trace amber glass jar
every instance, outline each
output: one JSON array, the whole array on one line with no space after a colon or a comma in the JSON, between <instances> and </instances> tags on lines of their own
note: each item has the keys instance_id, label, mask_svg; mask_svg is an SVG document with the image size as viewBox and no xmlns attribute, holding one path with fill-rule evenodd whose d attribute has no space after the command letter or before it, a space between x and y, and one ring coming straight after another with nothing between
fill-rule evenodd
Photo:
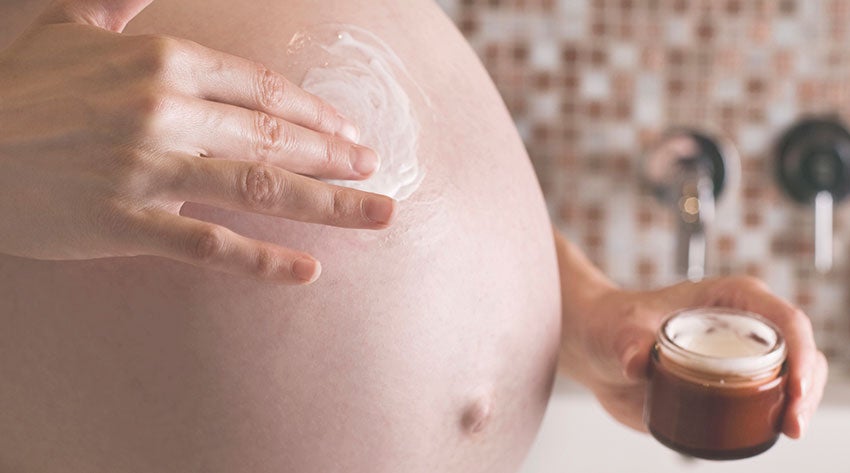
<instances>
[{"instance_id":1,"label":"amber glass jar","mask_svg":"<svg viewBox=\"0 0 850 473\"><path fill-rule=\"evenodd\" d=\"M677 312L666 319L659 330L650 363L650 379L644 414L646 425L653 436L665 445L684 454L705 459L724 460L750 457L768 450L779 437L785 401L785 369L786 347L780 331L769 321L755 314L723 308L698 308Z\"/></svg>"}]
</instances>

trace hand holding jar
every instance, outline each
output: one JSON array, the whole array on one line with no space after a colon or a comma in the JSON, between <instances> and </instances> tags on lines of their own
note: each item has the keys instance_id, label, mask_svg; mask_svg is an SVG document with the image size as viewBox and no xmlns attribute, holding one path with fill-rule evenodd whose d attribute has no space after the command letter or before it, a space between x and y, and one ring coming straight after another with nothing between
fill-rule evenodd
<instances>
[{"instance_id":1,"label":"hand holding jar","mask_svg":"<svg viewBox=\"0 0 850 473\"><path fill-rule=\"evenodd\" d=\"M778 417L777 432L792 438L800 438L821 400L828 372L826 358L816 347L809 318L801 311L770 292L764 283L749 277L731 277L711 279L696 283L686 282L653 291L627 291L619 289L591 264L581 252L557 233L556 238L562 282L563 313L562 344L559 363L560 371L591 389L605 409L618 421L639 431L648 431L644 415L652 368L651 358L658 343L661 325L672 314L683 309L702 307L731 308L760 315L767 321L768 327L775 326L779 338L775 342L783 341L782 354L787 353L783 367L775 366L788 371L773 377L784 384L783 412Z\"/></svg>"}]
</instances>

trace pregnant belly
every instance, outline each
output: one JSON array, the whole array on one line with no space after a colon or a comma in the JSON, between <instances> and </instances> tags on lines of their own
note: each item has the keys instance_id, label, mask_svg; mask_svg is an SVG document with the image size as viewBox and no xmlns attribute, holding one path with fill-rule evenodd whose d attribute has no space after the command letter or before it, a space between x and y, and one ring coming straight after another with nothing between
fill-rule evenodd
<instances>
[{"instance_id":1,"label":"pregnant belly","mask_svg":"<svg viewBox=\"0 0 850 473\"><path fill-rule=\"evenodd\" d=\"M323 262L323 277L310 287L284 287L247 280L150 257L57 263L0 257L0 470L15 472L384 472L515 472L534 437L549 395L559 336L559 305L556 263L545 207L527 157L492 84L450 24L429 1L382 8L383 2L288 2L285 14L278 2L260 2L230 13L225 2L159 2L136 25L137 31L155 30L192 38L216 48L262 60L294 77L304 75L274 51L305 25L329 19L370 29L392 45L432 101L428 109L420 108L419 159L426 173L413 194L401 203L397 224L383 232L341 230L187 204L182 214L226 225L241 234L310 252ZM441 51L442 61L434 61L417 50L427 42ZM244 33L242 15L252 15L252 34ZM393 23L381 19L396 9Z\"/></svg>"}]
</instances>

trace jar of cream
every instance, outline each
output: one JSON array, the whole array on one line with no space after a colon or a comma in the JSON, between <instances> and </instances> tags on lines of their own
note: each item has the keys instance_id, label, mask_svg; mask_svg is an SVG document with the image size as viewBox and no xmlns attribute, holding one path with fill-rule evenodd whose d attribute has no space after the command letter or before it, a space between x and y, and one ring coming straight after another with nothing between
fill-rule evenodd
<instances>
[{"instance_id":1,"label":"jar of cream","mask_svg":"<svg viewBox=\"0 0 850 473\"><path fill-rule=\"evenodd\" d=\"M738 310L711 307L684 310L670 315L660 327L650 361L650 379L644 412L645 423L653 436L663 444L683 454L706 459L725 460L750 457L768 450L778 440L785 402L786 370L785 366L786 350L784 339L776 326L761 316Z\"/></svg>"}]
</instances>

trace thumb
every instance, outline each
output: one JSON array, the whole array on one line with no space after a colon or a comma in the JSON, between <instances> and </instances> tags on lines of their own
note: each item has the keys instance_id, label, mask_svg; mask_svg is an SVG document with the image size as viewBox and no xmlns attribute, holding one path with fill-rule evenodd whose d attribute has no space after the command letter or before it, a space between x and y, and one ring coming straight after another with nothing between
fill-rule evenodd
<instances>
[{"instance_id":1,"label":"thumb","mask_svg":"<svg viewBox=\"0 0 850 473\"><path fill-rule=\"evenodd\" d=\"M621 333L620 341L615 348L616 354L619 361L623 376L628 380L634 382L646 379L648 375L649 359L651 349L655 342L655 330L650 325L643 325L641 326L633 326L624 331L628 333Z\"/></svg>"},{"instance_id":2,"label":"thumb","mask_svg":"<svg viewBox=\"0 0 850 473\"><path fill-rule=\"evenodd\" d=\"M692 283L681 284L642 294L643 302L627 321L621 325L619 332L614 339L614 349L625 377L631 381L639 381L647 378L650 359L650 353L655 343L658 329L664 321L672 312L698 305L697 289Z\"/></svg>"},{"instance_id":3,"label":"thumb","mask_svg":"<svg viewBox=\"0 0 850 473\"><path fill-rule=\"evenodd\" d=\"M75 23L89 25L120 33L132 19L148 6L154 0L55 0L38 18L34 24L41 25L68 23Z\"/></svg>"},{"instance_id":4,"label":"thumb","mask_svg":"<svg viewBox=\"0 0 850 473\"><path fill-rule=\"evenodd\" d=\"M637 381L646 378L649 367L649 356L655 341L658 329L667 317L675 311L708 304L706 289L714 282L708 281L700 283L684 282L658 290L643 294L645 302L621 328L620 332L615 339L614 349L622 367L624 376L631 381Z\"/></svg>"}]
</instances>

